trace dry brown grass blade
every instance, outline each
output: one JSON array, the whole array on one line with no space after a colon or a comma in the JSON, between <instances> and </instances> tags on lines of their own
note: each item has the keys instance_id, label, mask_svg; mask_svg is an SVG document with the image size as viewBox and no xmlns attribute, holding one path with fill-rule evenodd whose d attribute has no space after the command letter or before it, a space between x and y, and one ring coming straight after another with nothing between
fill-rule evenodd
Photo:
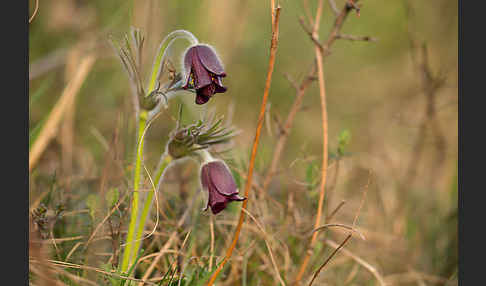
<instances>
[{"instance_id":1,"label":"dry brown grass blade","mask_svg":"<svg viewBox=\"0 0 486 286\"><path fill-rule=\"evenodd\" d=\"M57 267L68 268L80 269L98 272L98 273L114 277L128 280L138 282L142 282L146 283L150 285L157 285L157 284L139 279L133 278L126 276L116 274L118 273L113 272L109 272L95 267L65 262L61 261L51 260L47 260L47 261L50 265L51 266ZM29 262L38 264L43 262L33 259L29 259Z\"/></svg>"},{"instance_id":2,"label":"dry brown grass blade","mask_svg":"<svg viewBox=\"0 0 486 286\"><path fill-rule=\"evenodd\" d=\"M333 252L319 268L315 273L312 278L309 284L309 286L312 286L313 283L322 269L323 269L336 254L352 236L352 234L349 234L341 244L337 247L335 249Z\"/></svg>"},{"instance_id":3,"label":"dry brown grass blade","mask_svg":"<svg viewBox=\"0 0 486 286\"><path fill-rule=\"evenodd\" d=\"M361 258L344 248L343 248L339 251L345 255L351 258L359 264L361 265L369 271L374 276L381 286L383 286L387 285L383 277L376 269L376 268ZM326 239L326 244L327 244L336 250L339 246L340 245L333 241L328 239L327 241Z\"/></svg>"},{"instance_id":4,"label":"dry brown grass blade","mask_svg":"<svg viewBox=\"0 0 486 286\"><path fill-rule=\"evenodd\" d=\"M275 8L274 4L274 0L272 0L271 3L272 27L272 37L270 49L270 55L267 76L264 93L259 115L257 127L252 149L245 189L245 197L247 198L243 203L235 233L231 244L227 250L224 258L211 277L207 285L209 286L213 285L218 275L232 254L238 240L241 229L244 221L245 215L244 209L246 209L249 199L249 191L252 185L252 179L253 171L261 130L264 122L264 118L266 107L266 103L268 98L274 66L278 41L280 12L281 8L280 6Z\"/></svg>"},{"instance_id":5,"label":"dry brown grass blade","mask_svg":"<svg viewBox=\"0 0 486 286\"><path fill-rule=\"evenodd\" d=\"M56 279L55 279L49 275L53 273L50 273L51 271L44 269L37 268L36 266L30 265L29 266L29 270L40 278L43 279L40 283L47 283L45 284L40 284L43 285L52 285L56 286L58 285L63 286L67 286L67 285Z\"/></svg>"},{"instance_id":6,"label":"dry brown grass blade","mask_svg":"<svg viewBox=\"0 0 486 286\"><path fill-rule=\"evenodd\" d=\"M359 235L361 239L366 240L365 236L358 230L353 226L349 226L344 224L334 223L330 223L332 224L325 224L317 228L312 231L312 235L315 232L331 227L340 227L351 231L358 234Z\"/></svg>"},{"instance_id":7,"label":"dry brown grass blade","mask_svg":"<svg viewBox=\"0 0 486 286\"><path fill-rule=\"evenodd\" d=\"M93 65L95 61L95 54L89 54L81 60L78 70L64 90L60 98L52 110L38 137L32 147L29 153L29 172L31 172L51 140L57 134L60 123L66 111L74 101L82 85Z\"/></svg>"},{"instance_id":8,"label":"dry brown grass blade","mask_svg":"<svg viewBox=\"0 0 486 286\"><path fill-rule=\"evenodd\" d=\"M311 76L307 76L299 86L295 83L291 82L296 90L296 96L293 104L289 112L286 120L284 125L283 125L274 149L272 161L263 181L262 192L260 192L264 194L273 177L276 173L279 162L286 143L295 118L297 113L301 107L304 95L306 90L310 85L314 78ZM314 67L313 69L310 74L314 74Z\"/></svg>"},{"instance_id":9,"label":"dry brown grass blade","mask_svg":"<svg viewBox=\"0 0 486 286\"><path fill-rule=\"evenodd\" d=\"M176 230L173 231L170 236L168 240L160 250L157 254L157 255L154 259L149 267L145 272L143 277L142 280L147 281L150 276L154 270L158 262L163 255L163 254L167 253L169 248L176 238L178 231L177 233L177 228L181 227L189 213L189 212L194 204L196 197L197 196L195 196L190 205L182 216L177 223ZM142 283L141 282L140 286L144 284Z\"/></svg>"},{"instance_id":10,"label":"dry brown grass blade","mask_svg":"<svg viewBox=\"0 0 486 286\"><path fill-rule=\"evenodd\" d=\"M325 192L325 188L327 172L328 157L327 148L327 122L326 99L322 59L323 57L322 50L316 43L315 48L319 85L319 91L321 102L322 125L323 133L323 146L321 180L318 206L315 223L314 224L314 229L319 227L323 206ZM323 0L320 0L316 13L316 15L312 32L312 38L318 39L318 29L322 12ZM295 284L299 283L303 276L312 252L307 250L295 280ZM310 251L315 243L318 233L314 231L310 242Z\"/></svg>"},{"instance_id":11,"label":"dry brown grass blade","mask_svg":"<svg viewBox=\"0 0 486 286\"><path fill-rule=\"evenodd\" d=\"M93 239L101 227L108 219L118 208L125 200L128 196L129 192L127 192L118 202L104 218L97 226L91 235L86 243L85 247L87 248L90 243Z\"/></svg>"},{"instance_id":12,"label":"dry brown grass blade","mask_svg":"<svg viewBox=\"0 0 486 286\"><path fill-rule=\"evenodd\" d=\"M323 57L328 55L330 46L333 44L338 37L339 33L346 18L350 11L356 6L355 1L349 0L336 18L330 33L324 45L322 45L318 40L318 30L322 8L323 1L320 0L316 13L316 17L312 31L307 30L302 20L301 22L302 26L310 36L315 45L316 62L317 66L319 85L319 91L321 102L322 128L323 130L323 145L322 168L321 176L320 193L317 214L314 228L317 228L320 222L324 199L327 172L328 152L327 154L328 136L327 131L328 127L327 118L326 97L324 76L323 67ZM295 284L299 284L305 272L306 267L309 261L316 238L317 233L315 233L311 239L309 250L305 255L298 273L295 280Z\"/></svg>"},{"instance_id":13,"label":"dry brown grass blade","mask_svg":"<svg viewBox=\"0 0 486 286\"><path fill-rule=\"evenodd\" d=\"M367 185L364 186L362 197L359 208L358 209L356 213L354 218L352 227L350 227L351 230L348 235L343 241L340 245L337 246L333 252L326 260L318 269L314 274L309 284L309 286L311 286L321 271L337 253L340 249L341 250L348 241L352 236L352 231L353 231L358 218L364 203L369 186L371 182L371 177L372 173L370 169L369 173ZM364 236L359 232L358 232L362 237L364 240Z\"/></svg>"},{"instance_id":14,"label":"dry brown grass blade","mask_svg":"<svg viewBox=\"0 0 486 286\"><path fill-rule=\"evenodd\" d=\"M29 24L31 23L37 14L39 6L39 0L35 0L35 9L32 15L29 19Z\"/></svg>"},{"instance_id":15,"label":"dry brown grass blade","mask_svg":"<svg viewBox=\"0 0 486 286\"><path fill-rule=\"evenodd\" d=\"M212 268L214 253L214 243L215 239L214 232L214 218L212 215L210 218L210 236L211 240L210 245L210 251L209 266L210 271Z\"/></svg>"},{"instance_id":16,"label":"dry brown grass blade","mask_svg":"<svg viewBox=\"0 0 486 286\"><path fill-rule=\"evenodd\" d=\"M280 275L280 271L279 270L273 254L272 249L268 241L269 241L269 236L265 231L262 226L257 220L254 216L245 209L242 209L255 223L259 229L262 233L264 238L264 241L269 252L270 258L275 271L275 274L277 278L281 285L286 285Z\"/></svg>"}]
</instances>

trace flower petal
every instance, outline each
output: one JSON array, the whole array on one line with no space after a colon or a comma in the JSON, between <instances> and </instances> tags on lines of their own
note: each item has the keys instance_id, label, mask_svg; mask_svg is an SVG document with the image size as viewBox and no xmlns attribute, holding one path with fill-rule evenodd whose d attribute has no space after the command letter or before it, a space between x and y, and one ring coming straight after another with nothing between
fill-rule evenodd
<instances>
[{"instance_id":1,"label":"flower petal","mask_svg":"<svg viewBox=\"0 0 486 286\"><path fill-rule=\"evenodd\" d=\"M195 100L196 104L203 104L207 102L215 92L215 86L213 83L202 88L196 90L196 98Z\"/></svg>"},{"instance_id":2,"label":"flower petal","mask_svg":"<svg viewBox=\"0 0 486 286\"><path fill-rule=\"evenodd\" d=\"M209 200L209 205L213 214L216 214L220 212L225 209L227 205L230 200L225 196L221 194L220 194L216 191L210 191L209 194L210 199Z\"/></svg>"},{"instance_id":3,"label":"flower petal","mask_svg":"<svg viewBox=\"0 0 486 286\"><path fill-rule=\"evenodd\" d=\"M210 166L210 171L209 176L212 184L217 188L218 192L226 196L230 196L234 194L238 194L238 190L236 184L230 171L226 165L220 161L216 161L206 164Z\"/></svg>"},{"instance_id":4,"label":"flower petal","mask_svg":"<svg viewBox=\"0 0 486 286\"><path fill-rule=\"evenodd\" d=\"M242 197L237 194L234 194L230 196L231 201L242 201L246 200L246 197Z\"/></svg>"},{"instance_id":5,"label":"flower petal","mask_svg":"<svg viewBox=\"0 0 486 286\"><path fill-rule=\"evenodd\" d=\"M209 169L205 164L201 169L201 182L203 189L203 193L204 191L208 192L208 195L205 195L205 197L207 201L206 206L203 210L204 211L206 211L208 209L210 200L209 193L209 185L211 184L209 174Z\"/></svg>"},{"instance_id":6,"label":"flower petal","mask_svg":"<svg viewBox=\"0 0 486 286\"><path fill-rule=\"evenodd\" d=\"M211 77L209 73L204 67L199 60L200 59L194 58L193 61L192 66L192 70L194 78L194 83L195 89L198 89L208 85L211 84Z\"/></svg>"},{"instance_id":7,"label":"flower petal","mask_svg":"<svg viewBox=\"0 0 486 286\"><path fill-rule=\"evenodd\" d=\"M189 48L186 53L184 57L185 81L186 81L185 86L187 88L191 87L190 83L191 73L194 81L194 88L197 89L205 86L211 83L211 77L209 73L203 65L200 60L197 53L197 46L192 46L194 47Z\"/></svg>"},{"instance_id":8,"label":"flower petal","mask_svg":"<svg viewBox=\"0 0 486 286\"><path fill-rule=\"evenodd\" d=\"M223 93L227 91L227 88L223 86L221 78L222 77L216 76L216 81L213 80L213 83L214 81L216 87L215 92L216 93Z\"/></svg>"},{"instance_id":9,"label":"flower petal","mask_svg":"<svg viewBox=\"0 0 486 286\"><path fill-rule=\"evenodd\" d=\"M199 105L205 104L205 103L209 101L210 97L207 96L198 92L197 93L195 100L195 103Z\"/></svg>"},{"instance_id":10,"label":"flower petal","mask_svg":"<svg viewBox=\"0 0 486 286\"><path fill-rule=\"evenodd\" d=\"M185 83L184 88L192 88L192 86L189 86L189 80L190 82L192 68L191 67L193 58L196 57L194 47L190 47L192 48L188 49L184 57L184 75Z\"/></svg>"},{"instance_id":11,"label":"flower petal","mask_svg":"<svg viewBox=\"0 0 486 286\"><path fill-rule=\"evenodd\" d=\"M199 58L206 69L215 74L222 77L225 77L226 75L223 68L221 63L213 49L207 46L203 45L198 45L197 48L197 53Z\"/></svg>"}]
</instances>

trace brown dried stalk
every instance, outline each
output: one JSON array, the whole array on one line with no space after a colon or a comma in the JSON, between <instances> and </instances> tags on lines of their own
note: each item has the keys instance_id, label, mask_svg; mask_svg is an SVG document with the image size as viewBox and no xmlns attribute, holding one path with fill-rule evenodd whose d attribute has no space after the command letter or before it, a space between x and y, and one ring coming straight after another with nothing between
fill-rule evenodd
<instances>
[{"instance_id":1,"label":"brown dried stalk","mask_svg":"<svg viewBox=\"0 0 486 286\"><path fill-rule=\"evenodd\" d=\"M316 17L314 23L314 27L310 36L315 44L315 51L318 71L319 87L320 98L321 100L323 139L323 149L322 166L320 192L318 206L314 228L320 227L319 226L321 218L325 194L325 188L327 172L328 156L328 126L326 104L326 97L324 76L323 67L323 56L329 52L329 48L334 42L338 38L339 32L343 24L344 20L351 10L356 7L354 1L348 1L343 9L336 19L332 30L326 42L323 46L319 45L318 36L318 26L322 10L323 1L320 0L316 13ZM313 247L314 247L318 233L314 233L309 244L309 251L306 252L298 273L295 280L295 284L298 284L304 275L306 267L311 257Z\"/></svg>"},{"instance_id":2,"label":"brown dried stalk","mask_svg":"<svg viewBox=\"0 0 486 286\"><path fill-rule=\"evenodd\" d=\"M31 23L37 14L39 6L39 0L36 0L35 3L35 9L32 15L29 19L29 24Z\"/></svg>"},{"instance_id":3,"label":"brown dried stalk","mask_svg":"<svg viewBox=\"0 0 486 286\"><path fill-rule=\"evenodd\" d=\"M312 82L314 79L313 75L316 71L315 66L307 77L306 76L299 86L293 84L296 89L296 97L294 102L290 110L287 118L284 125L280 131L277 143L276 143L271 164L269 170L268 170L263 182L262 191L266 190L268 186L276 172L277 168L282 152L284 148L294 120L296 115L300 108L302 104L303 97L307 88Z\"/></svg>"},{"instance_id":4,"label":"brown dried stalk","mask_svg":"<svg viewBox=\"0 0 486 286\"><path fill-rule=\"evenodd\" d=\"M322 64L322 48L316 43L315 48L316 58L318 70L319 85L319 89L321 101L323 136L323 158L322 162L321 185L321 189L319 197L318 207L316 220L314 225L314 229L318 227L320 222L325 191L325 185L327 170L327 161L328 157L327 150L327 115L325 101L325 89ZM321 14L322 12L323 1L320 0L316 13L313 30L312 31L311 38L317 40ZM302 278L306 267L310 258L310 253L308 250L305 255L294 283L298 284ZM312 248L316 240L318 232L314 232L311 239L310 245L310 249Z\"/></svg>"},{"instance_id":5,"label":"brown dried stalk","mask_svg":"<svg viewBox=\"0 0 486 286\"><path fill-rule=\"evenodd\" d=\"M270 167L263 181L262 190L265 191L277 172L277 168L291 128L297 112L299 111L305 91L316 78L317 68L317 63L315 63L307 76L302 81L299 85L287 76L288 80L296 90L296 97L285 122L280 131L277 143L276 143ZM347 3L343 11L335 10L335 1L329 0L330 5L337 17L332 31L325 45L321 44L311 29L306 26L303 18L300 18L299 20L303 28L309 35L311 39L323 52L323 59L330 54L330 48L336 39L345 39L359 41L376 41L376 38L368 36L362 36L346 35L340 34L341 27L348 13L352 10L353 6ZM309 21L311 24L315 22L306 11ZM307 11L308 7L307 2L303 1Z\"/></svg>"},{"instance_id":6,"label":"brown dried stalk","mask_svg":"<svg viewBox=\"0 0 486 286\"><path fill-rule=\"evenodd\" d=\"M309 286L311 286L316 278L320 272L325 266L344 245L352 236L352 234L348 234L348 236L343 241L333 252L319 268L315 273L312 278L309 284Z\"/></svg>"},{"instance_id":7,"label":"brown dried stalk","mask_svg":"<svg viewBox=\"0 0 486 286\"><path fill-rule=\"evenodd\" d=\"M341 251L343 254L349 257L355 261L366 269L375 277L378 282L380 286L384 286L387 285L382 275L378 272L376 268L361 258L344 248L342 248ZM333 248L337 249L339 246L337 243L331 240L326 240L326 244L332 247Z\"/></svg>"},{"instance_id":8,"label":"brown dried stalk","mask_svg":"<svg viewBox=\"0 0 486 286\"><path fill-rule=\"evenodd\" d=\"M249 199L249 192L251 188L253 171L260 135L263 124L267 101L273 72L278 41L279 22L279 18L281 7L279 6L275 8L274 0L272 0L271 3L272 27L272 38L271 42L269 63L266 82L257 127L252 149L245 189L245 196L247 199L243 202L237 227L231 244L227 250L223 260L213 274L208 282L208 286L213 285L219 273L223 268L229 258L230 258L238 240L239 236L245 217L245 213L244 211L247 207Z\"/></svg>"},{"instance_id":9,"label":"brown dried stalk","mask_svg":"<svg viewBox=\"0 0 486 286\"><path fill-rule=\"evenodd\" d=\"M366 185L364 187L361 201L358 209L356 213L354 218L352 227L350 227L351 230L348 235L338 247L335 247L335 249L333 252L326 260L318 269L314 274L309 284L309 286L311 286L313 282L321 271L328 263L332 258L347 242L352 236L354 228L362 208L363 207L367 192L371 183L372 171L371 173L371 169L369 172L368 181ZM360 232L356 232L362 237L360 238L364 239L364 237Z\"/></svg>"}]
</instances>

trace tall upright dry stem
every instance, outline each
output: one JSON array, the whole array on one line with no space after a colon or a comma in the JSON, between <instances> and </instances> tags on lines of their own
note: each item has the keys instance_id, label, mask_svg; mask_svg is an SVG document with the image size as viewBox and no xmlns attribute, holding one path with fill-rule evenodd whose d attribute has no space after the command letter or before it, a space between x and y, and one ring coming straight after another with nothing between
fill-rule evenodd
<instances>
[{"instance_id":1,"label":"tall upright dry stem","mask_svg":"<svg viewBox=\"0 0 486 286\"><path fill-rule=\"evenodd\" d=\"M319 227L321 219L322 212L325 194L325 188L327 172L328 158L328 124L327 119L326 96L323 69L323 58L322 51L319 46L315 45L315 50L317 66L319 86L319 91L321 102L322 126L322 133L323 142L322 149L322 165L320 190L317 213L314 228ZM295 281L296 285L301 280L304 273L312 252L311 251L315 243L318 233L314 233L311 239L309 251L306 252ZM320 20L322 12L323 0L320 0L316 13L312 36L318 40L318 32Z\"/></svg>"},{"instance_id":2,"label":"tall upright dry stem","mask_svg":"<svg viewBox=\"0 0 486 286\"><path fill-rule=\"evenodd\" d=\"M297 113L301 107L304 95L307 88L313 80L312 76L308 76L301 82L300 86L296 86L296 97L292 106L288 114L287 118L276 143L274 149L272 160L269 168L267 172L263 181L262 192L265 192L275 174L276 174L278 165L288 137ZM314 74L315 66L310 73L311 75Z\"/></svg>"},{"instance_id":3,"label":"tall upright dry stem","mask_svg":"<svg viewBox=\"0 0 486 286\"><path fill-rule=\"evenodd\" d=\"M278 41L279 22L279 18L281 7L279 6L275 8L274 4L274 0L272 0L271 3L272 27L272 37L270 49L270 55L266 81L257 127L252 149L249 166L246 184L245 187L245 197L247 198L243 203L238 222L232 242L227 250L223 260L212 275L207 285L209 286L213 285L217 277L230 257L237 243L245 217L245 210L247 207L249 199L249 192L252 185L252 179L253 171L261 130L263 125L266 106L272 78Z\"/></svg>"},{"instance_id":4,"label":"tall upright dry stem","mask_svg":"<svg viewBox=\"0 0 486 286\"><path fill-rule=\"evenodd\" d=\"M322 10L322 0L320 0L318 8L316 12L316 18L313 29L311 32L311 37L314 41L319 84L319 90L321 102L321 108L323 136L323 150L321 179L319 200L317 213L315 223L315 228L319 225L322 213L325 191L325 187L327 171L328 157L328 128L327 117L326 100L325 85L323 67L323 61L324 53L328 55L330 46L338 39L339 34L345 19L354 6L356 1L348 0L336 19L329 35L324 45L321 46L317 40L319 35L317 34ZM299 284L300 280L301 280L312 253L312 249L315 243L317 234L315 233L311 239L309 250L305 255L298 273L295 280L295 284Z\"/></svg>"}]
</instances>

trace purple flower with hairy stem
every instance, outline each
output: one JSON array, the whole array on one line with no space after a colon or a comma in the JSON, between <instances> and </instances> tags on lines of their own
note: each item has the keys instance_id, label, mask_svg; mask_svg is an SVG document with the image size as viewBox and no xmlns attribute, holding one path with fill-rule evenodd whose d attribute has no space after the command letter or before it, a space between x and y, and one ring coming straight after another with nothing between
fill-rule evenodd
<instances>
[{"instance_id":1,"label":"purple flower with hairy stem","mask_svg":"<svg viewBox=\"0 0 486 286\"><path fill-rule=\"evenodd\" d=\"M186 84L182 87L185 89L192 88L196 89L196 97L195 102L200 105L206 103L216 93L224 93L228 89L222 85L222 78L226 76L226 74L218 57L215 52L211 47L204 45L195 45L188 49L184 56L184 63Z\"/></svg>"},{"instance_id":2,"label":"purple flower with hairy stem","mask_svg":"<svg viewBox=\"0 0 486 286\"><path fill-rule=\"evenodd\" d=\"M209 194L207 206L206 205L205 211L209 206L215 215L220 212L232 201L242 201L247 199L238 195L238 190L232 175L229 169L223 161L215 160L203 164L201 171L201 180L203 189L207 190Z\"/></svg>"}]
</instances>

